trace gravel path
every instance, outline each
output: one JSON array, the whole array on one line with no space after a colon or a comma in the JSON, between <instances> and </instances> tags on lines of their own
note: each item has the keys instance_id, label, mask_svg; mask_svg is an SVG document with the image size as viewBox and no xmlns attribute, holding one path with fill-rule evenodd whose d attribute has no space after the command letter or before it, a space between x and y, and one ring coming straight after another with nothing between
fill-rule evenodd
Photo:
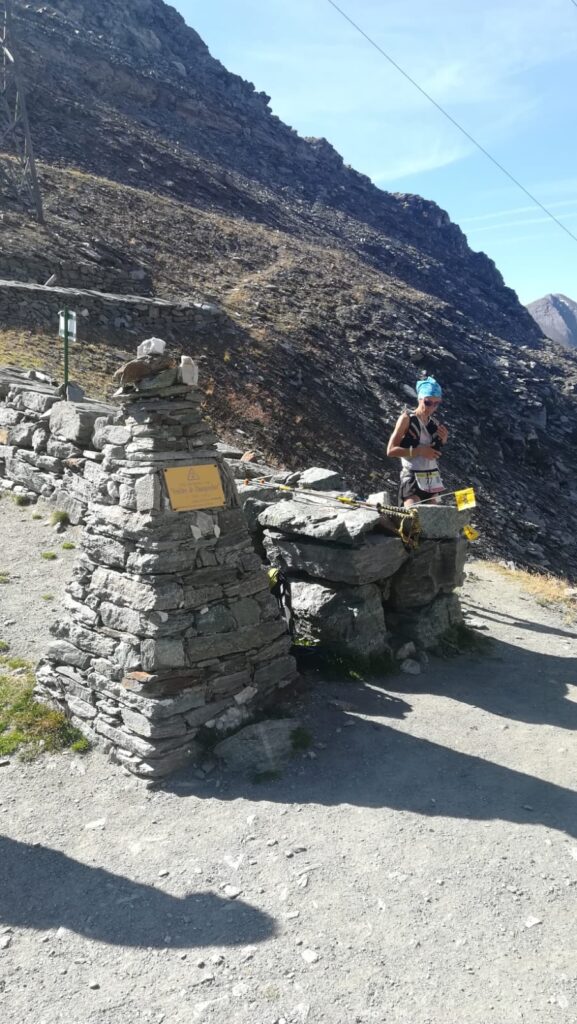
<instances>
[{"instance_id":1,"label":"gravel path","mask_svg":"<svg viewBox=\"0 0 577 1024\"><path fill-rule=\"evenodd\" d=\"M577 776L574 733L577 725L577 637L561 616L538 605L513 585L477 562L471 569L463 596L469 613L494 641L488 656L433 661L422 677L394 677L367 685L316 680L300 711L316 742L279 780L255 785L216 771L202 782L191 770L154 789L128 776L98 754L54 756L26 766L15 760L0 770L0 1019L27 1024L338 1024L573 1024L577 1021ZM47 531L27 513L3 502L1 512L10 539L0 567L18 569L21 579L2 588L2 622L13 599L22 623L8 637L16 650L37 652L53 609L39 608L37 597L47 587L58 593L75 552L44 569L35 561Z\"/></svg>"}]
</instances>

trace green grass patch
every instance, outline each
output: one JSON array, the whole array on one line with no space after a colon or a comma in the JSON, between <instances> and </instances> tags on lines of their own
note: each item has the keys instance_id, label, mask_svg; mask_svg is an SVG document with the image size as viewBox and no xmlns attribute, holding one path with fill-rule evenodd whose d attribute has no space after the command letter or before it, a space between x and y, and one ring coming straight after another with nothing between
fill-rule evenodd
<instances>
[{"instance_id":1,"label":"green grass patch","mask_svg":"<svg viewBox=\"0 0 577 1024\"><path fill-rule=\"evenodd\" d=\"M30 667L27 661L17 656L5 656L0 659L0 666L6 667L10 670L27 669Z\"/></svg>"},{"instance_id":2,"label":"green grass patch","mask_svg":"<svg viewBox=\"0 0 577 1024\"><path fill-rule=\"evenodd\" d=\"M88 749L88 743L79 731L72 726L64 714L34 701L34 677L32 666L22 659L0 656L0 755L6 756L16 752L27 761L45 751L56 752L70 747L80 752ZM16 676L10 674L10 670L15 668L26 668L26 672Z\"/></svg>"},{"instance_id":3,"label":"green grass patch","mask_svg":"<svg viewBox=\"0 0 577 1024\"><path fill-rule=\"evenodd\" d=\"M32 514L31 518L34 520L41 520L43 517L44 516L40 513L36 512Z\"/></svg>"},{"instance_id":4,"label":"green grass patch","mask_svg":"<svg viewBox=\"0 0 577 1024\"><path fill-rule=\"evenodd\" d=\"M72 550L76 548L76 544L70 541L65 541L67 542L63 542L61 546L62 550Z\"/></svg>"},{"instance_id":5,"label":"green grass patch","mask_svg":"<svg viewBox=\"0 0 577 1024\"><path fill-rule=\"evenodd\" d=\"M12 494L12 499L15 504L20 507L27 507L30 503L30 499L25 495L16 494Z\"/></svg>"},{"instance_id":6,"label":"green grass patch","mask_svg":"<svg viewBox=\"0 0 577 1024\"><path fill-rule=\"evenodd\" d=\"M84 736L80 736L80 738L74 741L70 746L70 750L76 753L87 753L90 749L90 743L88 739Z\"/></svg>"},{"instance_id":7,"label":"green grass patch","mask_svg":"<svg viewBox=\"0 0 577 1024\"><path fill-rule=\"evenodd\" d=\"M50 593L46 593L41 595L41 599L47 602L50 602L54 600L54 595Z\"/></svg>"},{"instance_id":8,"label":"green grass patch","mask_svg":"<svg viewBox=\"0 0 577 1024\"><path fill-rule=\"evenodd\" d=\"M52 561L57 559L57 554L54 552L50 551L46 551L41 553L41 558L48 561Z\"/></svg>"},{"instance_id":9,"label":"green grass patch","mask_svg":"<svg viewBox=\"0 0 577 1024\"><path fill-rule=\"evenodd\" d=\"M60 525L68 526L70 523L70 519L69 515L66 511L60 510L55 510L51 515L50 521L53 526Z\"/></svg>"},{"instance_id":10,"label":"green grass patch","mask_svg":"<svg viewBox=\"0 0 577 1024\"><path fill-rule=\"evenodd\" d=\"M7 584L10 582L10 573L4 570L0 570L0 585Z\"/></svg>"},{"instance_id":11,"label":"green grass patch","mask_svg":"<svg viewBox=\"0 0 577 1024\"><path fill-rule=\"evenodd\" d=\"M0 640L0 653L4 653L8 651L10 649L10 645L8 641Z\"/></svg>"}]
</instances>

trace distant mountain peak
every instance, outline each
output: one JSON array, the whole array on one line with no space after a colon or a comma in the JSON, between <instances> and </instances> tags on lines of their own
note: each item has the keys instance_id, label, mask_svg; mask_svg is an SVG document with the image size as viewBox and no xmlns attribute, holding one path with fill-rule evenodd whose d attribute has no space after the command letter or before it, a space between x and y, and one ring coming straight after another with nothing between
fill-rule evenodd
<instances>
[{"instance_id":1,"label":"distant mountain peak","mask_svg":"<svg viewBox=\"0 0 577 1024\"><path fill-rule=\"evenodd\" d=\"M557 293L547 295L527 305L527 309L546 337L561 344L567 348L577 348L577 302L562 294Z\"/></svg>"}]
</instances>

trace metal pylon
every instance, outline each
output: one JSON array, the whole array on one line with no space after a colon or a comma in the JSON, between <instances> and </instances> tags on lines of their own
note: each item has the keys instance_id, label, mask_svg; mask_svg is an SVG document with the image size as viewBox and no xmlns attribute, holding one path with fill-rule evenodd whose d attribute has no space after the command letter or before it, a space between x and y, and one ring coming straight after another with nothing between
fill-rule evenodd
<instances>
[{"instance_id":1,"label":"metal pylon","mask_svg":"<svg viewBox=\"0 0 577 1024\"><path fill-rule=\"evenodd\" d=\"M31 133L27 113L25 96L18 55L14 37L12 10L12 0L0 0L0 182L18 199L34 210L38 221L44 223L42 198L35 165Z\"/></svg>"}]
</instances>

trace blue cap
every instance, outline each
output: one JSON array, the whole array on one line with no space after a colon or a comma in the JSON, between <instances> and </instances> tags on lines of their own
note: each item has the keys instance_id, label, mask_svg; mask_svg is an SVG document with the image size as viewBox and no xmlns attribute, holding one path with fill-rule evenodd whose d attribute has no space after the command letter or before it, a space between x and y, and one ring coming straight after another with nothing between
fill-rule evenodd
<instances>
[{"instance_id":1,"label":"blue cap","mask_svg":"<svg viewBox=\"0 0 577 1024\"><path fill-rule=\"evenodd\" d=\"M427 377L427 378L419 380L416 385L416 390L418 398L437 397L442 397L442 389L438 382L432 377Z\"/></svg>"}]
</instances>

